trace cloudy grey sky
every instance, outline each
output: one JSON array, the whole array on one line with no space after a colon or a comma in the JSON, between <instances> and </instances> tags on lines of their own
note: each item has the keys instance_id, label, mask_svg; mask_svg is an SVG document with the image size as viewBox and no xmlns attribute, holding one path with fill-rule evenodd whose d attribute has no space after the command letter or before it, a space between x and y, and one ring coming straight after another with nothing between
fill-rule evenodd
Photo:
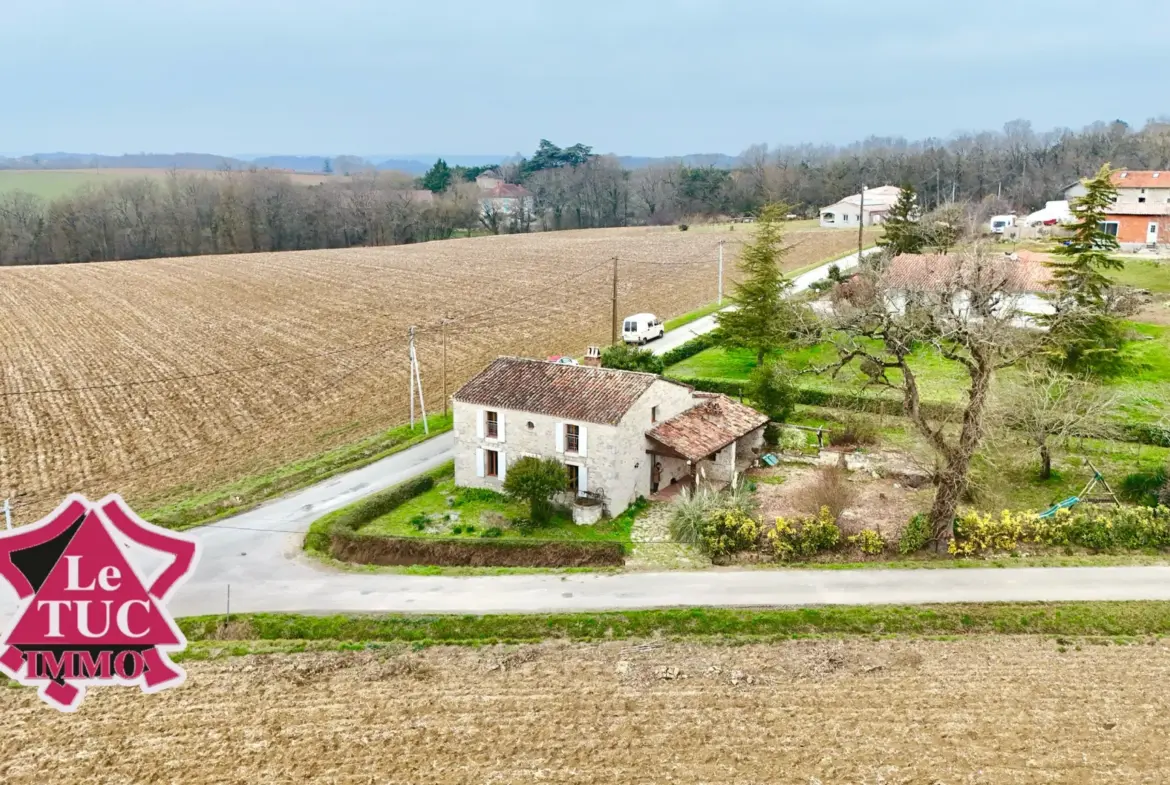
<instances>
[{"instance_id":1,"label":"cloudy grey sky","mask_svg":"<svg viewBox=\"0 0 1170 785\"><path fill-rule=\"evenodd\" d=\"M945 136L959 130L997 128L1014 117L1028 118L1038 130L1120 118L1136 124L1170 111L1167 0L768 0L596 0L570 3L557 0L3 0L0 5L4 42L0 49L0 151L287 153L508 153L533 150L541 136L563 145L581 141L600 151L647 155L740 151L751 143L846 142L872 135Z\"/></svg>"}]
</instances>

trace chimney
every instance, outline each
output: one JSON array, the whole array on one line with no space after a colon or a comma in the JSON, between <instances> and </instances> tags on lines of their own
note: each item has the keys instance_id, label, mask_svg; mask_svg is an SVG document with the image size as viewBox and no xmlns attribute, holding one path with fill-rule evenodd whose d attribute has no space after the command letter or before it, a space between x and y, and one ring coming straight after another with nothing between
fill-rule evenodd
<instances>
[{"instance_id":1,"label":"chimney","mask_svg":"<svg viewBox=\"0 0 1170 785\"><path fill-rule=\"evenodd\" d=\"M596 367L601 367L601 355L600 348L596 346L589 346L587 349L583 364L587 366Z\"/></svg>"}]
</instances>

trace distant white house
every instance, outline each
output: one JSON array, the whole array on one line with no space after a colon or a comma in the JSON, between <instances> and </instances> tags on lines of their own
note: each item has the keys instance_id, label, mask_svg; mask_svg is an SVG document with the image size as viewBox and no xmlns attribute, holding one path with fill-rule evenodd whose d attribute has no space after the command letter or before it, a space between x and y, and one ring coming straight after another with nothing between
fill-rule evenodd
<instances>
[{"instance_id":1,"label":"distant white house","mask_svg":"<svg viewBox=\"0 0 1170 785\"><path fill-rule=\"evenodd\" d=\"M1048 201L1043 209L1032 213L1025 217L1022 222L1028 226L1042 225L1053 226L1073 223L1075 220L1071 212L1069 200L1058 200L1056 201Z\"/></svg>"},{"instance_id":2,"label":"distant white house","mask_svg":"<svg viewBox=\"0 0 1170 785\"><path fill-rule=\"evenodd\" d=\"M820 226L827 228L857 228L859 224L866 226L876 225L883 222L896 202L900 191L898 186L885 185L864 190L864 207L861 194L850 195L831 205L820 209Z\"/></svg>"}]
</instances>

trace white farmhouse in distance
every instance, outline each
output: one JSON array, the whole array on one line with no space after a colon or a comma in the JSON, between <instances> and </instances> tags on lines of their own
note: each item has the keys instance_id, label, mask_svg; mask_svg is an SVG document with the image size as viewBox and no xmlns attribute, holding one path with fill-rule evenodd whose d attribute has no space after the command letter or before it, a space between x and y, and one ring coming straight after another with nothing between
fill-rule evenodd
<instances>
[{"instance_id":1,"label":"white farmhouse in distance","mask_svg":"<svg viewBox=\"0 0 1170 785\"><path fill-rule=\"evenodd\" d=\"M862 205L861 193L848 196L836 203L820 209L820 226L826 228L857 228L859 223L865 226L877 225L884 221L890 210L896 202L900 191L898 186L884 185L879 187L866 189L864 193L864 209Z\"/></svg>"}]
</instances>

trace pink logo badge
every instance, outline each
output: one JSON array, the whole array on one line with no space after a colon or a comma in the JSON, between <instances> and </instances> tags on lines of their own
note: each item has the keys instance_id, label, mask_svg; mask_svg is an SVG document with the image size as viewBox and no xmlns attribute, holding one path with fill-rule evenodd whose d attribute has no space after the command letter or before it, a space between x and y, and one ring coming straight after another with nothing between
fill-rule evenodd
<instances>
[{"instance_id":1,"label":"pink logo badge","mask_svg":"<svg viewBox=\"0 0 1170 785\"><path fill-rule=\"evenodd\" d=\"M36 686L43 701L63 711L76 711L89 685L139 686L146 693L181 685L186 675L167 655L184 649L187 641L165 609L166 600L181 581L193 572L197 557L197 541L140 520L116 494L94 504L74 493L56 510L38 523L0 533L0 576L10 584L20 598L20 608L0 639L0 671L26 686ZM126 556L132 542L169 558L151 579L144 578Z\"/></svg>"}]
</instances>

